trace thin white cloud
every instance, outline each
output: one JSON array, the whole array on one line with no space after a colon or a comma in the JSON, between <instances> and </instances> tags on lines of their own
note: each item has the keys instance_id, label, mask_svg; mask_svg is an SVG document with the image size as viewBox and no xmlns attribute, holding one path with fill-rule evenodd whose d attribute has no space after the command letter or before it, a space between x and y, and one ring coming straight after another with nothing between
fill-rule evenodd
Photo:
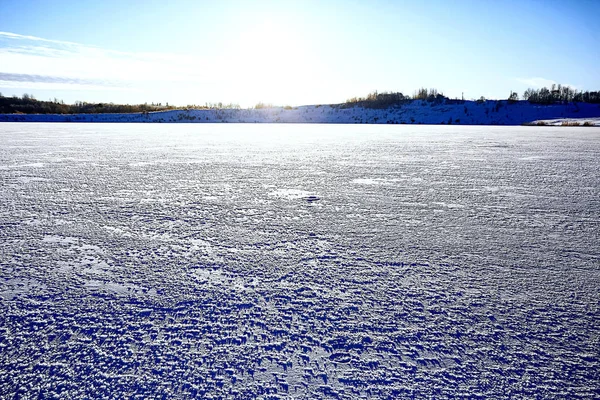
<instances>
[{"instance_id":1,"label":"thin white cloud","mask_svg":"<svg viewBox=\"0 0 600 400\"><path fill-rule=\"evenodd\" d=\"M87 85L110 86L117 86L112 83L100 80L85 79L81 79L69 77L65 77L41 75L22 74L8 73L0 72L0 81L7 82L24 82L47 83L67 84L78 85Z\"/></svg>"},{"instance_id":2,"label":"thin white cloud","mask_svg":"<svg viewBox=\"0 0 600 400\"><path fill-rule=\"evenodd\" d=\"M579 85L575 85L567 83L561 83L553 80L540 77L534 77L532 78L517 78L516 80L521 83L526 85L529 87L537 89L547 87L545 88L550 88L554 85L558 85L559 83L563 86L567 86L573 89L580 89Z\"/></svg>"},{"instance_id":3,"label":"thin white cloud","mask_svg":"<svg viewBox=\"0 0 600 400\"><path fill-rule=\"evenodd\" d=\"M116 87L97 84L85 83L87 84L73 83L41 82L32 82L8 81L0 80L0 88L9 89L19 89L28 92L32 90L49 90L53 91L64 90L82 92L130 92L140 91L138 89L121 87Z\"/></svg>"},{"instance_id":4,"label":"thin white cloud","mask_svg":"<svg viewBox=\"0 0 600 400\"><path fill-rule=\"evenodd\" d=\"M52 43L64 45L70 45L79 46L79 44L72 42L47 39L42 38L34 36L17 34L9 32L0 31L0 36L13 39L22 40L30 40L35 41Z\"/></svg>"},{"instance_id":5,"label":"thin white cloud","mask_svg":"<svg viewBox=\"0 0 600 400\"><path fill-rule=\"evenodd\" d=\"M195 82L203 80L199 69L208 69L201 59L186 55L142 53L130 53L111 50L69 42L50 40L36 37L5 32L0 32L0 56L3 60L0 66L0 72L8 74L22 74L26 75L66 77L72 79L91 79L108 83L114 87L116 82L171 81L190 81Z\"/></svg>"},{"instance_id":6,"label":"thin white cloud","mask_svg":"<svg viewBox=\"0 0 600 400\"><path fill-rule=\"evenodd\" d=\"M531 78L519 78L516 80L530 87L537 88L541 88L545 87L550 88L553 84L557 84L557 82L556 81L540 77L535 77Z\"/></svg>"}]
</instances>

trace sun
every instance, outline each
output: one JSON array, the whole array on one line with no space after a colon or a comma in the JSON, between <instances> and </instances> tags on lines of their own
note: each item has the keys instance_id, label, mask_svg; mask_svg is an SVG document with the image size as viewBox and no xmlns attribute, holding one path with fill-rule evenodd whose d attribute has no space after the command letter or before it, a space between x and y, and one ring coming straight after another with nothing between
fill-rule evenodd
<instances>
[{"instance_id":1,"label":"sun","mask_svg":"<svg viewBox=\"0 0 600 400\"><path fill-rule=\"evenodd\" d=\"M231 58L236 65L237 75L240 79L238 88L242 97L279 105L296 104L314 84L314 77L318 67L318 61L311 50L310 44L303 34L292 27L273 21L264 21L250 26L241 31L234 44L231 48Z\"/></svg>"}]
</instances>

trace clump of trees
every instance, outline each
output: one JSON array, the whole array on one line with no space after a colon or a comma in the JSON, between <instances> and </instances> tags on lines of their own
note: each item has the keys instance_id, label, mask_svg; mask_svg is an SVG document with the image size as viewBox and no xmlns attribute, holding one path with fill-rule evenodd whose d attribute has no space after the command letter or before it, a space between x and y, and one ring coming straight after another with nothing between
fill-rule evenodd
<instances>
[{"instance_id":1,"label":"clump of trees","mask_svg":"<svg viewBox=\"0 0 600 400\"><path fill-rule=\"evenodd\" d=\"M254 107L254 109L269 109L274 107L273 104L268 103L258 102Z\"/></svg>"},{"instance_id":2,"label":"clump of trees","mask_svg":"<svg viewBox=\"0 0 600 400\"><path fill-rule=\"evenodd\" d=\"M347 107L359 106L367 108L386 108L411 102L414 100L422 100L432 102L443 102L449 99L435 89L430 89L422 88L414 92L413 96L407 96L400 92L379 92L375 91L370 93L365 97L354 97L347 100L342 106Z\"/></svg>"},{"instance_id":3,"label":"clump of trees","mask_svg":"<svg viewBox=\"0 0 600 400\"><path fill-rule=\"evenodd\" d=\"M583 92L579 92L574 95L573 100L573 101L578 102L592 103L596 104L600 104L600 91L587 91Z\"/></svg>"},{"instance_id":4,"label":"clump of trees","mask_svg":"<svg viewBox=\"0 0 600 400\"><path fill-rule=\"evenodd\" d=\"M412 99L417 100L423 100L431 102L442 102L449 99L440 92L435 88L428 89L423 87L417 90L413 94Z\"/></svg>"},{"instance_id":5,"label":"clump of trees","mask_svg":"<svg viewBox=\"0 0 600 400\"><path fill-rule=\"evenodd\" d=\"M553 84L550 89L545 87L538 89L534 89L530 88L525 91L523 95L523 99L536 104L548 104L574 102L579 102L600 104L600 91L586 91L580 92L568 86L559 84Z\"/></svg>"},{"instance_id":6,"label":"clump of trees","mask_svg":"<svg viewBox=\"0 0 600 400\"><path fill-rule=\"evenodd\" d=\"M22 97L15 96L9 97L5 97L0 94L0 113L5 114L19 113L26 114L71 114L88 113L92 114L109 113L133 113L157 111L176 109L167 103L164 107L161 103L148 105L147 103L137 105L106 103L90 103L78 101L73 104L65 104L63 100L54 99L46 101L37 100L33 95L25 93Z\"/></svg>"},{"instance_id":7,"label":"clump of trees","mask_svg":"<svg viewBox=\"0 0 600 400\"><path fill-rule=\"evenodd\" d=\"M360 106L368 108L386 108L393 105L398 105L410 100L410 97L406 96L400 92L384 92L380 93L375 91L370 93L365 97L354 97L347 100L343 105L350 106Z\"/></svg>"}]
</instances>

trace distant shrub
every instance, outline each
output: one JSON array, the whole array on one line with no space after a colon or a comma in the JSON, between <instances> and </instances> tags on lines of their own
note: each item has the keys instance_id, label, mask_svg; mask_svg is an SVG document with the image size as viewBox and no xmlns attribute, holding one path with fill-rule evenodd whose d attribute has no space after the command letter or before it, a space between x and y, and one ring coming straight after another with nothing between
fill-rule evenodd
<instances>
[{"instance_id":1,"label":"distant shrub","mask_svg":"<svg viewBox=\"0 0 600 400\"><path fill-rule=\"evenodd\" d=\"M273 105L271 104L266 104L262 102L258 102L254 107L256 109L266 109L273 108Z\"/></svg>"},{"instance_id":2,"label":"distant shrub","mask_svg":"<svg viewBox=\"0 0 600 400\"><path fill-rule=\"evenodd\" d=\"M400 92L385 92L379 93L376 91L370 93L365 97L354 97L346 101L341 107L344 108L358 106L369 108L387 108L391 106L400 105L410 100L410 97L406 96Z\"/></svg>"}]
</instances>

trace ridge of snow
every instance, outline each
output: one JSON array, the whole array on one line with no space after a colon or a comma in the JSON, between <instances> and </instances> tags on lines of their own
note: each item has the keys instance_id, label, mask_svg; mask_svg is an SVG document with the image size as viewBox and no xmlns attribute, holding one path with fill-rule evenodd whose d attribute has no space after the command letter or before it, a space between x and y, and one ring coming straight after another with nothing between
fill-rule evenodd
<instances>
[{"instance_id":1,"label":"ridge of snow","mask_svg":"<svg viewBox=\"0 0 600 400\"><path fill-rule=\"evenodd\" d=\"M530 125L537 125L560 126L600 126L600 118L558 118L560 119L537 120L530 123Z\"/></svg>"}]
</instances>

